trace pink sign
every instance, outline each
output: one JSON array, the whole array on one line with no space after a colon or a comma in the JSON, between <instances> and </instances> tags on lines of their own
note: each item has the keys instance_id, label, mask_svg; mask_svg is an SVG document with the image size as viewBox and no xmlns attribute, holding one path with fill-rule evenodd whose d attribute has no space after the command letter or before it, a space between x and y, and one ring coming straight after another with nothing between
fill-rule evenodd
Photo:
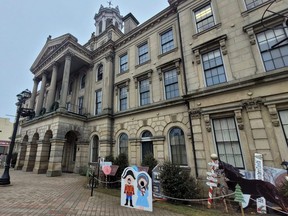
<instances>
[{"instance_id":1,"label":"pink sign","mask_svg":"<svg viewBox=\"0 0 288 216\"><path fill-rule=\"evenodd\" d=\"M111 166L105 165L106 166L102 166L102 171L103 171L105 175L109 175L110 174L112 169L111 170Z\"/></svg>"}]
</instances>

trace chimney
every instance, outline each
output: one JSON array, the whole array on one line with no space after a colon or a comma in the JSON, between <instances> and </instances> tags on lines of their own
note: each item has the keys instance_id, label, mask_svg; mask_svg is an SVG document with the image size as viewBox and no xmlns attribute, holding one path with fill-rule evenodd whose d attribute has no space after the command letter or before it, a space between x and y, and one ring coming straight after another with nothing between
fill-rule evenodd
<instances>
[{"instance_id":1,"label":"chimney","mask_svg":"<svg viewBox=\"0 0 288 216\"><path fill-rule=\"evenodd\" d=\"M124 34L126 34L136 28L139 23L139 22L134 16L132 13L127 14L124 18L123 16L124 28Z\"/></svg>"}]
</instances>

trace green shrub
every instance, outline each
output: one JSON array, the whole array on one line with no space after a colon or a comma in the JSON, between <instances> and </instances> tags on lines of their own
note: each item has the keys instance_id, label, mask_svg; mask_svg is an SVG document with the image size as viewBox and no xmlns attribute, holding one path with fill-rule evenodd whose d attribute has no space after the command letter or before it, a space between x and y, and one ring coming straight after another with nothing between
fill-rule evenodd
<instances>
[{"instance_id":1,"label":"green shrub","mask_svg":"<svg viewBox=\"0 0 288 216\"><path fill-rule=\"evenodd\" d=\"M141 166L145 166L149 167L148 173L152 179L152 171L154 167L158 164L158 162L154 157L152 153L146 155L145 156L142 162Z\"/></svg>"},{"instance_id":2,"label":"green shrub","mask_svg":"<svg viewBox=\"0 0 288 216\"><path fill-rule=\"evenodd\" d=\"M189 199L198 198L199 190L197 186L196 179L190 176L190 170L185 170L176 165L173 164L169 162L165 162L160 173L160 180L163 193L165 195L169 197L184 199ZM177 200L169 199L168 200L170 201L177 202Z\"/></svg>"},{"instance_id":3,"label":"green shrub","mask_svg":"<svg viewBox=\"0 0 288 216\"><path fill-rule=\"evenodd\" d=\"M105 157L105 161L113 162L112 163L113 165L115 160L113 155L109 155Z\"/></svg>"}]
</instances>

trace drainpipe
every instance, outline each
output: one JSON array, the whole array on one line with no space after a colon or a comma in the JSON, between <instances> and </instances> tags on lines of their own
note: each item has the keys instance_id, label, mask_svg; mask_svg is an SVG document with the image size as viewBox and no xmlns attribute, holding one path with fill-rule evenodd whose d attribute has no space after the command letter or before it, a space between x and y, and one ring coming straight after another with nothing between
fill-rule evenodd
<instances>
[{"instance_id":1,"label":"drainpipe","mask_svg":"<svg viewBox=\"0 0 288 216\"><path fill-rule=\"evenodd\" d=\"M190 105L189 101L185 100L185 104L187 108L189 115L189 122L191 137L192 150L193 152L194 162L196 178L198 177L198 173L196 155L195 144L194 140L193 127L191 117L190 109ZM186 74L185 63L184 58L182 41L181 30L179 14L178 10L177 9L177 13L178 31L179 35L180 47L181 56L183 67L183 73L185 90L185 94L186 96L188 91Z\"/></svg>"},{"instance_id":2,"label":"drainpipe","mask_svg":"<svg viewBox=\"0 0 288 216\"><path fill-rule=\"evenodd\" d=\"M111 104L111 117L110 134L110 155L113 155L113 145L114 129L114 94L115 96L114 92L115 88L114 89L115 75L115 52L113 51L112 68L113 72L112 73L112 94L111 101L112 99Z\"/></svg>"}]
</instances>

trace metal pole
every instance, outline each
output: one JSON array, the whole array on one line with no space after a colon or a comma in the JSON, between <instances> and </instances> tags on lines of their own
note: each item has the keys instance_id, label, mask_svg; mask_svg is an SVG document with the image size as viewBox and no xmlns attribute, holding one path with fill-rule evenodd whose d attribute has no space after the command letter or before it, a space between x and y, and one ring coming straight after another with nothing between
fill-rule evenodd
<instances>
[{"instance_id":1,"label":"metal pole","mask_svg":"<svg viewBox=\"0 0 288 216\"><path fill-rule=\"evenodd\" d=\"M6 161L4 172L1 178L0 179L0 185L6 185L10 184L10 177L9 172L10 164L12 156L12 153L14 148L17 131L22 108L22 103L20 103L17 111L16 122L15 120L14 127L11 142L9 147L9 151L7 156Z\"/></svg>"}]
</instances>

